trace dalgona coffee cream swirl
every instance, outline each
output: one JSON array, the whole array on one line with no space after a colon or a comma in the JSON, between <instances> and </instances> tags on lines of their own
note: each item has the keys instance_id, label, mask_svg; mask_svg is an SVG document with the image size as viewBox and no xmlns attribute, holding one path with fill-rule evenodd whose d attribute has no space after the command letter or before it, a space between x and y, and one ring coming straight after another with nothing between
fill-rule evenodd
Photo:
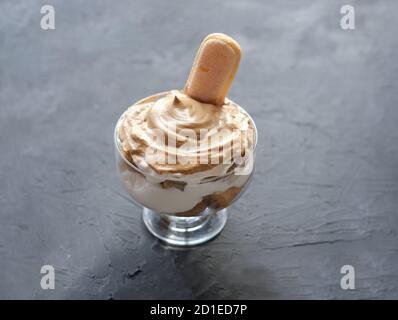
<instances>
[{"instance_id":1,"label":"dalgona coffee cream swirl","mask_svg":"<svg viewBox=\"0 0 398 320\"><path fill-rule=\"evenodd\" d=\"M184 176L195 175L201 179L215 175L220 176L239 166L252 149L255 138L252 121L245 111L227 99L223 105L216 105L200 102L180 91L173 90L156 99L147 98L128 108L120 119L119 136L121 147L127 158L137 167L145 172L151 172L158 175L172 175L176 178L184 180Z\"/></svg>"}]
</instances>

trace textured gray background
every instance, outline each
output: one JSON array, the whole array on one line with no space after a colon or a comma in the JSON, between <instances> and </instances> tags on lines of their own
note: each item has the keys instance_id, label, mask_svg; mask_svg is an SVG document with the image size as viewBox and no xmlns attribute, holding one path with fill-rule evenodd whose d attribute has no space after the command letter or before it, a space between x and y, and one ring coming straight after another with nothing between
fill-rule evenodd
<instances>
[{"instance_id":1,"label":"textured gray background","mask_svg":"<svg viewBox=\"0 0 398 320\"><path fill-rule=\"evenodd\" d=\"M263 299L300 298L398 298L398 38L397 1L144 1L2 1L0 8L0 298L139 298L259 298ZM165 248L147 233L141 222L140 210L130 203L118 182L113 156L112 133L117 117L134 101L153 93L183 86L199 43L210 32L225 32L237 38L244 50L242 63L230 96L247 109L256 121L260 136L257 157L257 173L248 193L230 209L230 218L223 233L209 244L190 250L172 250ZM347 32L340 29L340 6L352 2L356 9L356 30ZM56 31L40 30L40 6L53 3L56 10ZM349 263L356 268L356 291L340 290L340 267ZM56 290L43 291L40 287L40 266L52 264L56 271Z\"/></svg>"}]
</instances>

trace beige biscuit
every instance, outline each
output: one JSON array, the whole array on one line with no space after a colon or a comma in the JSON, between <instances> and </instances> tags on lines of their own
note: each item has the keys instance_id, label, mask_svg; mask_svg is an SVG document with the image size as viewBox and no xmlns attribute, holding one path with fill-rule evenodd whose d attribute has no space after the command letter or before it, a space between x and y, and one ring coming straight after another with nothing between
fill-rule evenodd
<instances>
[{"instance_id":1,"label":"beige biscuit","mask_svg":"<svg viewBox=\"0 0 398 320\"><path fill-rule=\"evenodd\" d=\"M232 187L223 192L217 192L212 194L205 197L196 205L191 209L184 212L179 212L174 215L179 216L191 217L196 216L199 214L209 206L215 209L222 209L228 207L242 189L243 188L237 187Z\"/></svg>"},{"instance_id":2,"label":"beige biscuit","mask_svg":"<svg viewBox=\"0 0 398 320\"><path fill-rule=\"evenodd\" d=\"M186 182L182 181L164 180L166 181L161 182L160 184L163 189L166 189L173 188L177 189L181 191L184 191L185 187L187 184Z\"/></svg>"},{"instance_id":3,"label":"beige biscuit","mask_svg":"<svg viewBox=\"0 0 398 320\"><path fill-rule=\"evenodd\" d=\"M184 92L191 97L202 102L217 105L223 105L226 96L234 78L240 62L241 54L241 49L238 43L230 37L224 34L219 33L215 33L207 36L203 41L200 46L196 56L189 76L185 87Z\"/></svg>"},{"instance_id":4,"label":"beige biscuit","mask_svg":"<svg viewBox=\"0 0 398 320\"><path fill-rule=\"evenodd\" d=\"M229 205L238 194L241 190L241 188L237 187L232 187L223 192L217 192L209 196L209 200L208 200L211 206L216 209L222 209L228 207Z\"/></svg>"},{"instance_id":5,"label":"beige biscuit","mask_svg":"<svg viewBox=\"0 0 398 320\"><path fill-rule=\"evenodd\" d=\"M208 204L208 200L207 199L203 199L191 209L184 212L179 212L175 214L177 216L192 217L196 216L206 209L206 208Z\"/></svg>"}]
</instances>

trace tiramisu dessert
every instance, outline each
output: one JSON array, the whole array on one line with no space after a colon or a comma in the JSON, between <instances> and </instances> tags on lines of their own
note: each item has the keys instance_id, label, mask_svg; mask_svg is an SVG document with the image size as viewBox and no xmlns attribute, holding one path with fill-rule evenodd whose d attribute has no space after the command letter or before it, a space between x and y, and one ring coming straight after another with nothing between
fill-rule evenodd
<instances>
[{"instance_id":1,"label":"tiramisu dessert","mask_svg":"<svg viewBox=\"0 0 398 320\"><path fill-rule=\"evenodd\" d=\"M120 118L116 126L115 135L118 157L118 166L126 189L133 199L145 207L160 213L171 214L176 216L193 217L209 208L216 211L227 207L243 189L252 173L254 156L253 152L257 138L254 124L249 115L239 106L226 97L238 67L241 55L240 45L234 40L223 34L211 34L205 38L199 49L184 90L173 90L151 96L139 101L127 109Z\"/></svg>"}]
</instances>

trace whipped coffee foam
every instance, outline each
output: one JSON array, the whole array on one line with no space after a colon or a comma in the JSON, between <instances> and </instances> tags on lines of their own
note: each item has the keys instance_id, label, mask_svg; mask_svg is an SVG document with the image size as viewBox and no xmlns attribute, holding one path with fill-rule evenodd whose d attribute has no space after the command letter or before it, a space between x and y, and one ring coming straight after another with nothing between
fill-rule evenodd
<instances>
[{"instance_id":1,"label":"whipped coffee foam","mask_svg":"<svg viewBox=\"0 0 398 320\"><path fill-rule=\"evenodd\" d=\"M243 157L252 154L255 139L253 123L245 111L227 99L225 105L217 106L196 101L178 90L174 90L160 96L150 97L140 101L126 110L119 122L118 134L122 151L132 163L142 171L175 180L185 180L189 175L189 181L200 181L208 177L219 177L244 164Z\"/></svg>"}]
</instances>

